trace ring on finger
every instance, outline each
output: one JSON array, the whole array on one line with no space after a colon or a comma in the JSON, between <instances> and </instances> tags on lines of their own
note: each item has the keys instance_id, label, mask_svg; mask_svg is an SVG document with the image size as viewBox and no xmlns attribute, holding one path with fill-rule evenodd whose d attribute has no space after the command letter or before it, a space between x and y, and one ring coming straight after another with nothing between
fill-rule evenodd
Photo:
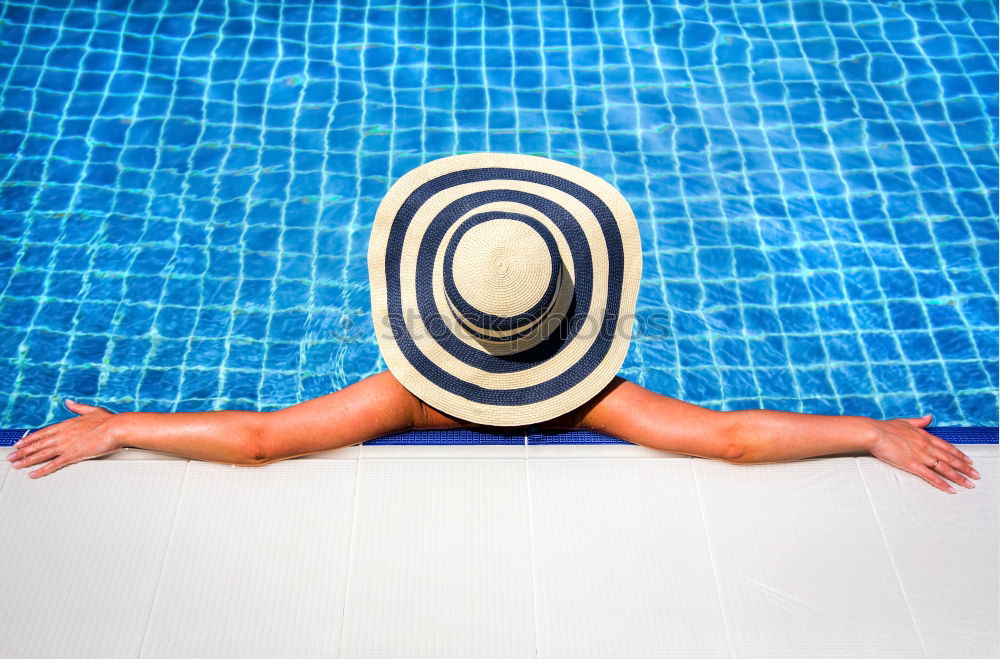
<instances>
[{"instance_id":1,"label":"ring on finger","mask_svg":"<svg viewBox=\"0 0 1000 659\"><path fill-rule=\"evenodd\" d=\"M941 461L939 458L938 460L936 460L934 464L929 467L931 470L935 470Z\"/></svg>"}]
</instances>

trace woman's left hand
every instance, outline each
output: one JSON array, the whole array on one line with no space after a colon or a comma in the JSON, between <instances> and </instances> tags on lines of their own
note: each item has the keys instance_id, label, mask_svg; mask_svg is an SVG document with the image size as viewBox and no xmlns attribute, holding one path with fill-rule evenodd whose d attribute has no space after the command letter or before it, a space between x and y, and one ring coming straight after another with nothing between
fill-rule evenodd
<instances>
[{"instance_id":1,"label":"woman's left hand","mask_svg":"<svg viewBox=\"0 0 1000 659\"><path fill-rule=\"evenodd\" d=\"M964 476L977 479L981 476L971 465L971 459L951 444L923 430L931 423L932 415L927 415L918 419L875 420L876 436L869 450L873 456L889 464L919 476L939 489L952 493L956 492L941 476L971 489L976 486Z\"/></svg>"}]
</instances>

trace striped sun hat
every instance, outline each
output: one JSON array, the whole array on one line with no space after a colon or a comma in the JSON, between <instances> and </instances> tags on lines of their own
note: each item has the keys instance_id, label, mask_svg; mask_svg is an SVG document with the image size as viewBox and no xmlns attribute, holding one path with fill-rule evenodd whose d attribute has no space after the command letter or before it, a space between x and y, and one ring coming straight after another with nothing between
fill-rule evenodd
<instances>
[{"instance_id":1,"label":"striped sun hat","mask_svg":"<svg viewBox=\"0 0 1000 659\"><path fill-rule=\"evenodd\" d=\"M603 179L571 165L540 157L494 153L450 156L426 163L407 173L391 187L377 210L369 244L368 261L375 332L386 365L401 384L427 404L453 416L479 424L504 426L527 425L555 418L587 402L611 381L624 361L630 338L641 271L641 244L636 220L625 198Z\"/></svg>"}]
</instances>

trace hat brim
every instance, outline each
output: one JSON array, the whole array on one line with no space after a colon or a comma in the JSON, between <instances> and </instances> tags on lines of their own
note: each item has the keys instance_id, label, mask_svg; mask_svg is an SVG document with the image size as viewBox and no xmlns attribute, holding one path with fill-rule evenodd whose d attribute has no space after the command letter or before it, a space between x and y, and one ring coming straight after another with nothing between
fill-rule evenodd
<instances>
[{"instance_id":1,"label":"hat brim","mask_svg":"<svg viewBox=\"0 0 1000 659\"><path fill-rule=\"evenodd\" d=\"M623 196L607 182L575 166L544 158L512 154L480 153L440 158L411 170L393 185L378 208L371 232L368 255L373 321L379 347L389 370L405 388L429 405L458 418L485 425L514 426L539 423L562 415L587 402L609 383L623 364L630 340L641 271L641 241L635 217ZM441 258L449 231L470 214L485 210L527 214L545 224L555 237L565 262L570 264L576 298L563 326L539 346L518 354L494 354L485 350L459 326L445 321L452 315L441 289Z\"/></svg>"}]
</instances>

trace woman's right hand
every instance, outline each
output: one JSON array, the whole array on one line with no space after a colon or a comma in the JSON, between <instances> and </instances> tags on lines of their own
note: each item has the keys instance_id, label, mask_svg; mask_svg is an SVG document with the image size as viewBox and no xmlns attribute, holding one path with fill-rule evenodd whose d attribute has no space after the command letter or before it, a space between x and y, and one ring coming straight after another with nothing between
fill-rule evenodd
<instances>
[{"instance_id":1,"label":"woman's right hand","mask_svg":"<svg viewBox=\"0 0 1000 659\"><path fill-rule=\"evenodd\" d=\"M79 416L39 429L24 437L14 445L15 450L7 456L14 469L28 467L48 461L43 467L30 473L28 477L35 478L45 476L67 465L110 453L120 448L111 431L111 420L116 417L114 413L102 407L88 405L66 400L66 407Z\"/></svg>"}]
</instances>

